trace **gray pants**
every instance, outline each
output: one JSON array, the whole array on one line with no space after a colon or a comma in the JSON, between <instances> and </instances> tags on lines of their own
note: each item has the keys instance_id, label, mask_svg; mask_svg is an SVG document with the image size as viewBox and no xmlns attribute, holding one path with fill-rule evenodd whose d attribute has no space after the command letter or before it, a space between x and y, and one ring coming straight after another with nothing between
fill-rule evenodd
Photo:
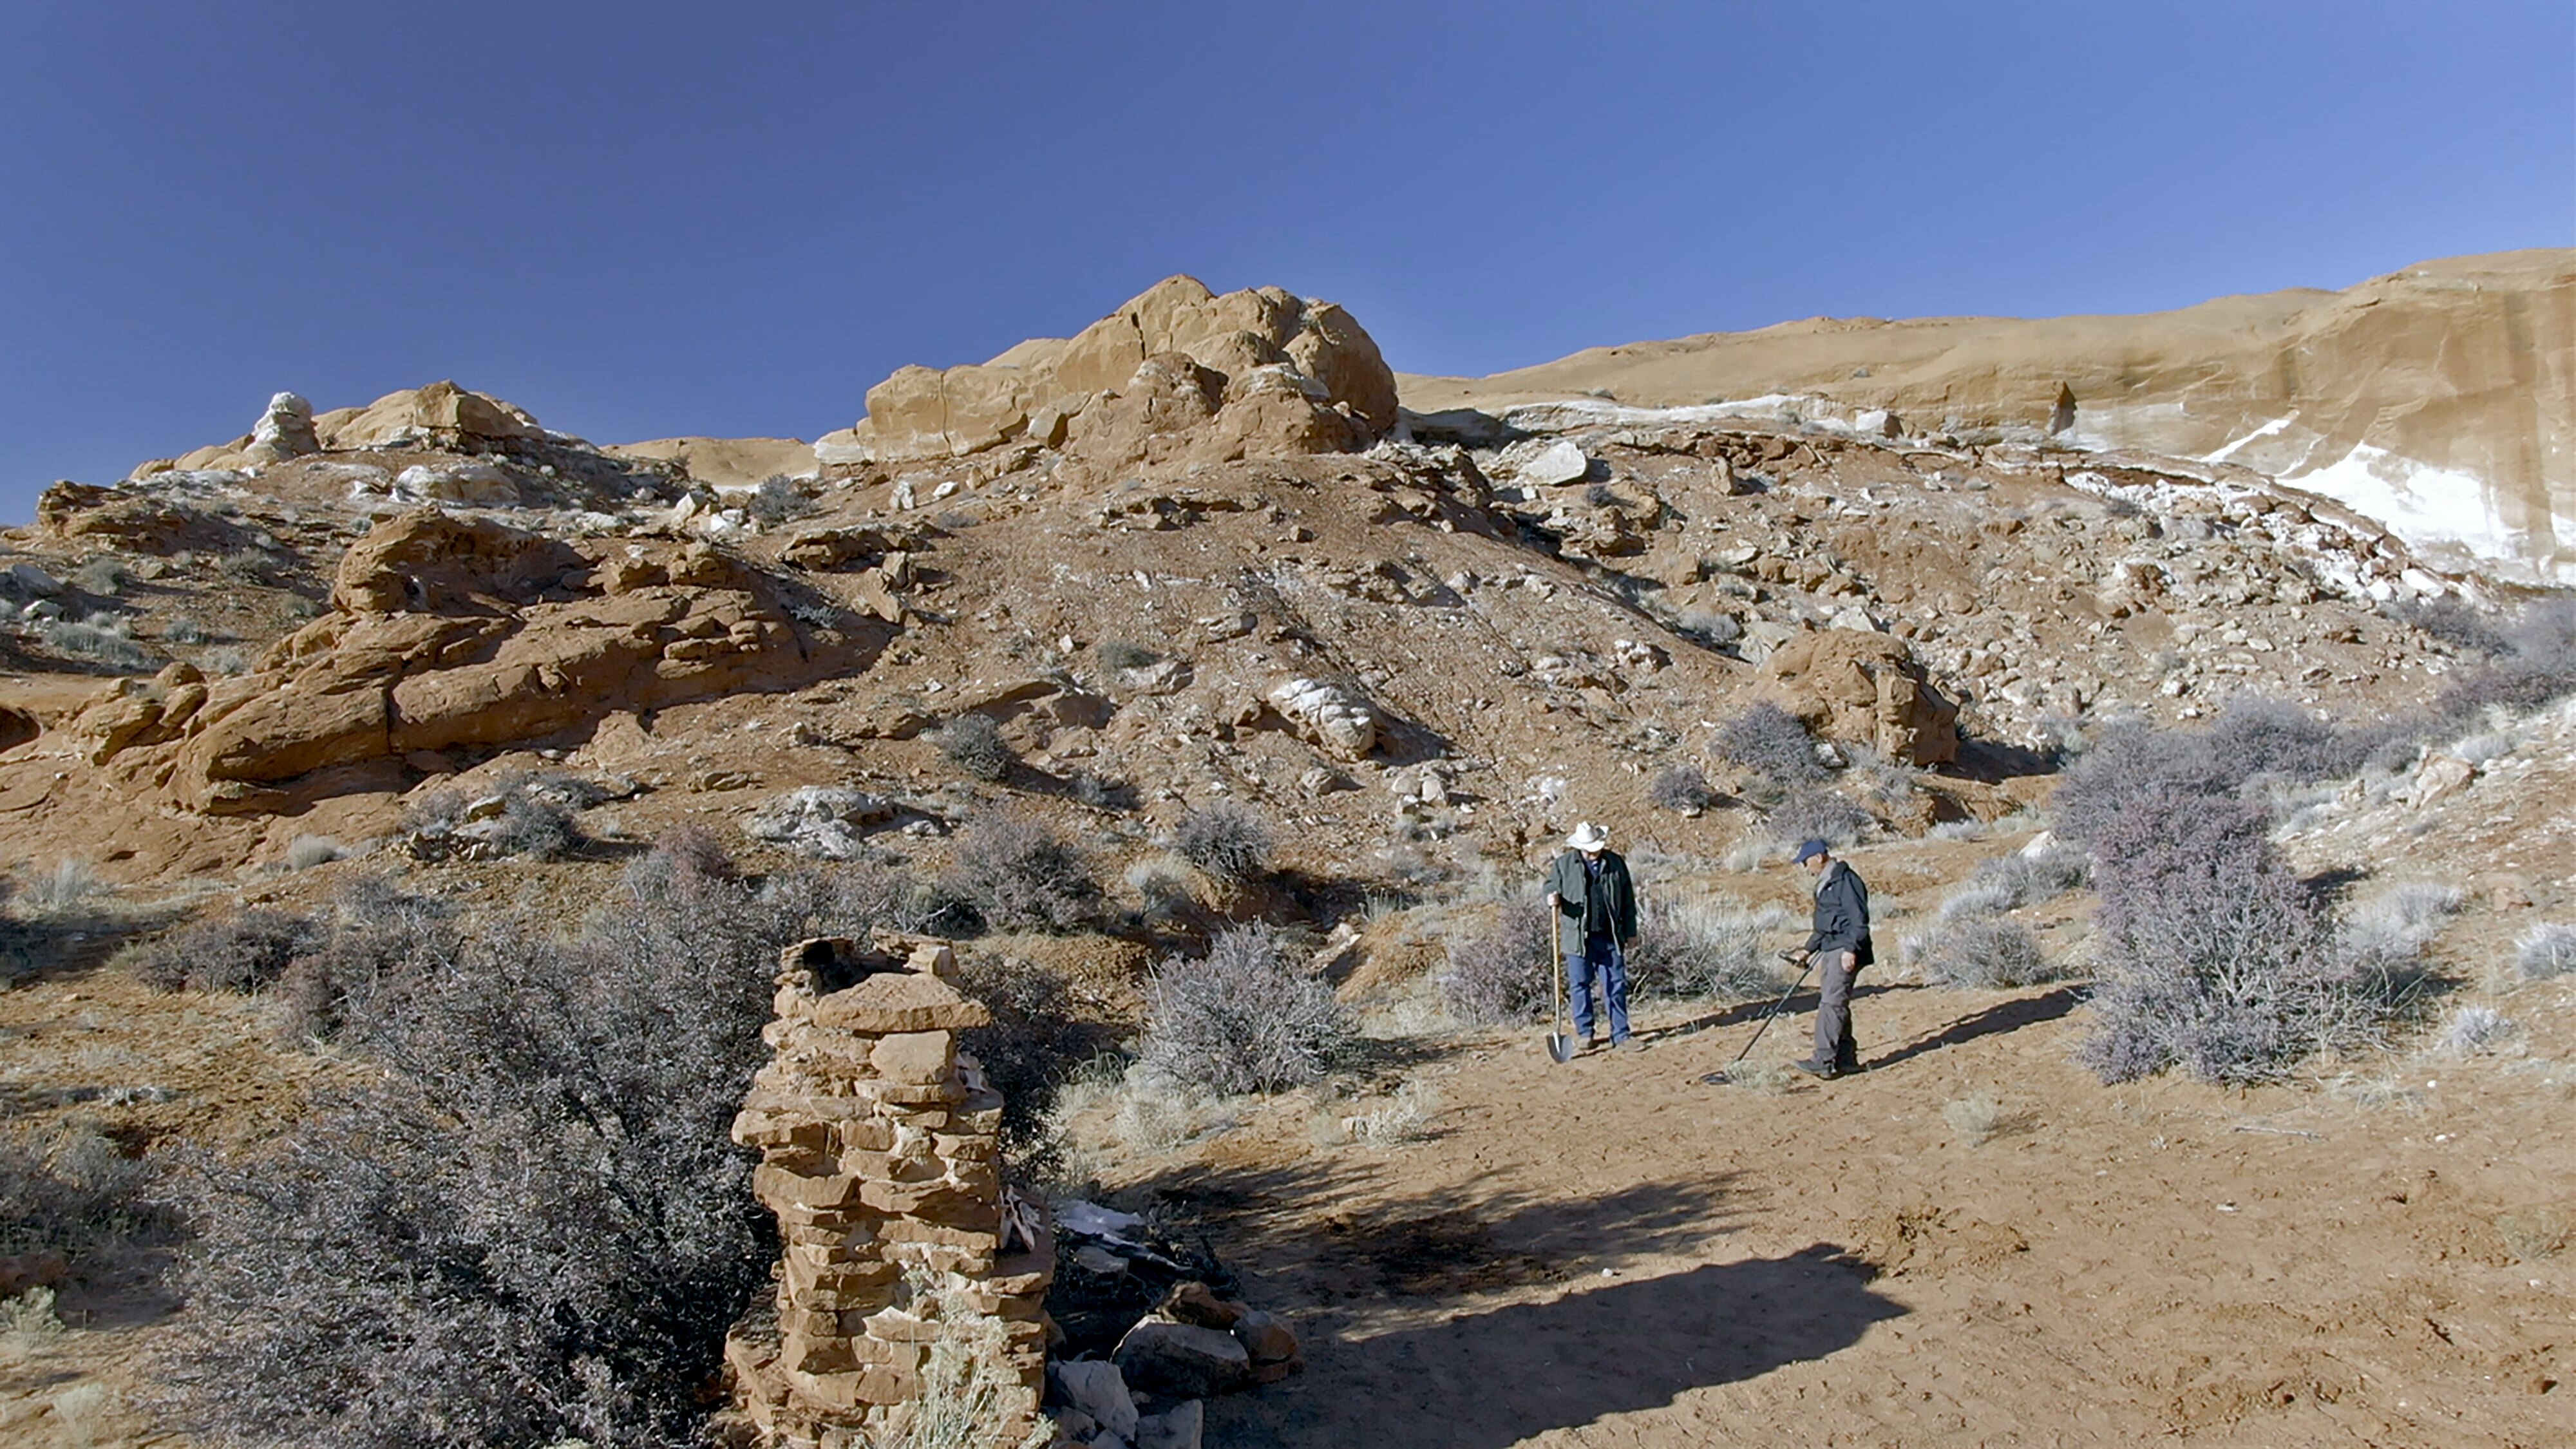
<instances>
[{"instance_id":1,"label":"gray pants","mask_svg":"<svg viewBox=\"0 0 2576 1449\"><path fill-rule=\"evenodd\" d=\"M1849 999L1857 969L1855 953L1848 951L1818 952L1815 963L1820 973L1820 1000L1816 1015L1813 1063L1843 1071L1857 1071L1859 1064L1852 1038Z\"/></svg>"}]
</instances>

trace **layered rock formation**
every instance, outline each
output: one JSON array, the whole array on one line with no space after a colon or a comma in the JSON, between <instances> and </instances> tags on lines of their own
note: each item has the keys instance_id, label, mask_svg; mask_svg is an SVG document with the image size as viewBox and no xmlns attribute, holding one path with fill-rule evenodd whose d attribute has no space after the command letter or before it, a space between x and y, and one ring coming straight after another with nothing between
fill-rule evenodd
<instances>
[{"instance_id":1,"label":"layered rock formation","mask_svg":"<svg viewBox=\"0 0 2576 1449\"><path fill-rule=\"evenodd\" d=\"M1340 306L1262 287L1218 295L1194 279L1179 275L1158 284L1071 339L1031 339L983 364L937 369L907 366L869 390L862 422L817 442L823 462L890 462L963 457L1018 441L1144 459L1149 438L1217 423L1217 437L1199 442L1196 454L1217 461L1261 451L1324 452L1364 445L1395 425L1397 405L1394 379L1367 332Z\"/></svg>"},{"instance_id":2,"label":"layered rock formation","mask_svg":"<svg viewBox=\"0 0 2576 1449\"><path fill-rule=\"evenodd\" d=\"M1551 363L1481 378L1404 378L1405 404L1420 413L1470 407L1490 411L1589 394L1646 407L1703 406L1738 398L1860 428L1871 411L1874 428L1959 433L1998 428L2094 448L2137 449L2239 465L2356 506L2420 547L2523 576L2576 580L2576 250L2519 251L2425 263L2336 292L2306 289L2224 298L2157 315L2050 318L1811 319L1760 329L1585 350Z\"/></svg>"},{"instance_id":3,"label":"layered rock formation","mask_svg":"<svg viewBox=\"0 0 2576 1449\"><path fill-rule=\"evenodd\" d=\"M385 522L348 550L337 571L330 613L273 644L246 676L210 681L182 663L151 682L120 680L69 722L95 764L117 763L193 808L219 812L282 809L315 773L396 762L431 771L450 767L444 752L491 749L556 734L607 716L736 691L792 687L863 660L887 629L853 619L828 639L788 618L768 577L706 543L568 541L422 508Z\"/></svg>"},{"instance_id":4,"label":"layered rock formation","mask_svg":"<svg viewBox=\"0 0 2576 1449\"><path fill-rule=\"evenodd\" d=\"M784 1245L774 1306L750 1316L727 1339L738 1402L768 1444L794 1449L857 1449L903 1429L924 1394L964 1395L964 1364L977 1363L986 1395L980 1442L1015 1445L1035 1422L1044 1380L1047 1331L1043 1303L1054 1272L1054 1239L1033 1207L1006 1205L996 1142L1003 1104L956 1033L991 1022L989 1011L954 988L955 955L937 942L888 939L875 951L845 939L816 939L789 948L782 957L776 1019L764 1034L775 1051L732 1128L735 1140L763 1151L753 1190L777 1216Z\"/></svg>"},{"instance_id":5,"label":"layered rock formation","mask_svg":"<svg viewBox=\"0 0 2576 1449\"><path fill-rule=\"evenodd\" d=\"M228 442L197 449L175 459L157 459L138 466L130 476L139 479L165 472L256 467L320 451L413 448L474 452L509 442L544 439L550 435L527 412L499 399L444 381L391 393L362 408L339 408L315 416L305 399L291 392L277 393L252 433Z\"/></svg>"}]
</instances>

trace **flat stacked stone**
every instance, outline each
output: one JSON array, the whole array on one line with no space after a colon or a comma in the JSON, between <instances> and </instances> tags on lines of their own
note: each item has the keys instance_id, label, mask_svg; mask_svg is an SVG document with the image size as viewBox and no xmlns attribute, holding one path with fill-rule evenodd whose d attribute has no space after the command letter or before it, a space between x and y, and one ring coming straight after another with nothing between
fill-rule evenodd
<instances>
[{"instance_id":1,"label":"flat stacked stone","mask_svg":"<svg viewBox=\"0 0 2576 1449\"><path fill-rule=\"evenodd\" d=\"M987 1008L955 989L955 953L943 942L880 936L873 951L841 938L804 941L783 952L774 1020L763 1033L772 1050L731 1130L734 1140L763 1152L753 1191L778 1217L783 1245L774 1310L747 1317L727 1339L741 1406L766 1443L789 1449L858 1449L871 1433L897 1428L923 1390L922 1369L932 1343L957 1327L929 1316L935 1306L914 1300L915 1281L947 1282L946 1309L996 1319L1009 1361L999 1367L1024 1390L993 1430L995 1443L1011 1442L1037 1419L1048 1330L1042 1305L1054 1271L1053 1235L1027 1210L1007 1213L997 1148L1002 1102L955 1034L991 1022ZM855 974L856 983L825 994L822 984Z\"/></svg>"}]
</instances>

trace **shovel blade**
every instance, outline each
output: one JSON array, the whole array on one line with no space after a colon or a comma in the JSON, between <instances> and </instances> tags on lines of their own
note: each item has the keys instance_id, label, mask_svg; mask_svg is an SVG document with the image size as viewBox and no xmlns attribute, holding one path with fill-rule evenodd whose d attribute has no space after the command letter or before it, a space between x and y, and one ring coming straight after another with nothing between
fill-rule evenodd
<instances>
[{"instance_id":1,"label":"shovel blade","mask_svg":"<svg viewBox=\"0 0 2576 1449\"><path fill-rule=\"evenodd\" d=\"M1560 1064L1571 1060L1576 1054L1576 1044L1571 1036L1559 1033L1551 1033L1547 1039L1548 1049L1552 1058Z\"/></svg>"}]
</instances>

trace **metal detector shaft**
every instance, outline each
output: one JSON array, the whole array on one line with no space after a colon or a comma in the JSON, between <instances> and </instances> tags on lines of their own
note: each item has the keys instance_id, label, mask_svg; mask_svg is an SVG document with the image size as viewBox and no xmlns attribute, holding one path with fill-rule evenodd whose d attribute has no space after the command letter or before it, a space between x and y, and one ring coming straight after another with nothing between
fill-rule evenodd
<instances>
[{"instance_id":1,"label":"metal detector shaft","mask_svg":"<svg viewBox=\"0 0 2576 1449\"><path fill-rule=\"evenodd\" d=\"M1813 958L1811 954L1805 958L1800 975L1766 1013L1756 1032L1739 1053L1729 1064L1729 1069L1741 1063L1750 1053L1766 1031L1768 1026L1804 982L1812 970Z\"/></svg>"}]
</instances>

